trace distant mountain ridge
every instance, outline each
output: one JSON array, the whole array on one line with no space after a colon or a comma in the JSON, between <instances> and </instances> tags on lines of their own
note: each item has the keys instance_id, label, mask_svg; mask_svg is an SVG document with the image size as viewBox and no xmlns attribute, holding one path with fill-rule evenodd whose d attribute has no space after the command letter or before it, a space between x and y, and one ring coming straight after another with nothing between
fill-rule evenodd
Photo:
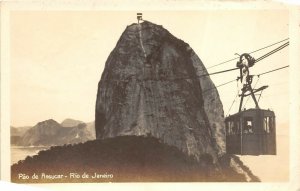
<instances>
[{"instance_id":1,"label":"distant mountain ridge","mask_svg":"<svg viewBox=\"0 0 300 191\"><path fill-rule=\"evenodd\" d=\"M11 126L10 129L11 144L14 145L18 145L18 143L23 135L25 134L25 132L31 128L32 128L31 126L17 127Z\"/></svg>"},{"instance_id":2,"label":"distant mountain ridge","mask_svg":"<svg viewBox=\"0 0 300 191\"><path fill-rule=\"evenodd\" d=\"M23 136L26 131L31 128L32 128L32 126L28 126L18 127L11 126L11 132L10 130L11 136Z\"/></svg>"},{"instance_id":3,"label":"distant mountain ridge","mask_svg":"<svg viewBox=\"0 0 300 191\"><path fill-rule=\"evenodd\" d=\"M85 123L82 121L69 118L68 118L64 120L63 120L60 125L63 127L73 127L79 125L81 123Z\"/></svg>"},{"instance_id":4,"label":"distant mountain ridge","mask_svg":"<svg viewBox=\"0 0 300 191\"><path fill-rule=\"evenodd\" d=\"M46 120L38 123L33 127L29 127L25 132L21 133L18 132L18 128L11 127L11 144L22 146L46 146L59 145L80 143L95 139L94 121L87 124L81 121L68 118L68 119L64 120L61 124L56 121L52 119Z\"/></svg>"}]
</instances>

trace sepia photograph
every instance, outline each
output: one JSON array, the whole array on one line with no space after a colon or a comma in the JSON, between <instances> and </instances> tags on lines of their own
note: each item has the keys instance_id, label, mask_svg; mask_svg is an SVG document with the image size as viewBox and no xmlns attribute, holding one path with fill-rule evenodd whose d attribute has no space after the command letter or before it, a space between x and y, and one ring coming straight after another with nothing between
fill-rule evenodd
<instances>
[{"instance_id":1,"label":"sepia photograph","mask_svg":"<svg viewBox=\"0 0 300 191\"><path fill-rule=\"evenodd\" d=\"M144 10L13 10L9 11L8 39L9 49L9 72L6 76L9 83L9 112L6 125L1 124L1 130L6 129L8 142L7 154L10 182L29 185L44 183L200 183L288 183L295 177L291 177L291 112L291 58L290 41L292 41L290 20L291 12L288 7L283 6L275 9L252 9ZM4 154L1 149L2 168Z\"/></svg>"}]
</instances>

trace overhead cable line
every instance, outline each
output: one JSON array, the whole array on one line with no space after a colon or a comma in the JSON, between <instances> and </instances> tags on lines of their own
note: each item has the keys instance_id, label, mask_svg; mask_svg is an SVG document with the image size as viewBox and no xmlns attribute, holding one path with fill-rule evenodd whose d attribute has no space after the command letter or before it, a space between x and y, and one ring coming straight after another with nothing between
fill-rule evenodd
<instances>
[{"instance_id":1,"label":"overhead cable line","mask_svg":"<svg viewBox=\"0 0 300 191\"><path fill-rule=\"evenodd\" d=\"M239 93L238 89L235 97L227 113L227 117L228 116L235 102L237 97L238 97ZM238 82L237 84L237 90L238 88Z\"/></svg>"},{"instance_id":2,"label":"overhead cable line","mask_svg":"<svg viewBox=\"0 0 300 191\"><path fill-rule=\"evenodd\" d=\"M194 76L190 77L185 77L171 78L171 80L178 80L187 79L191 79L200 78L213 75L223 73L232 71L237 70L239 70L239 68L231 68L233 69L229 69L215 72L211 73L208 73L200 75L196 75L193 77ZM156 80L160 81L162 79L147 79L150 80Z\"/></svg>"},{"instance_id":3,"label":"overhead cable line","mask_svg":"<svg viewBox=\"0 0 300 191\"><path fill-rule=\"evenodd\" d=\"M213 75L223 73L232 71L241 69L239 68L231 68L233 69L229 69L215 72L211 73L206 73L206 74L190 76L173 78L165 79L167 78L159 78L161 79L153 78L139 79L137 80L146 81L156 81L173 80L180 80L195 79L204 77ZM132 76L130 76L125 80L126 79L122 80L113 80L116 81L128 81L129 79L130 78L134 76L133 74ZM110 80L112 80L111 78Z\"/></svg>"},{"instance_id":4,"label":"overhead cable line","mask_svg":"<svg viewBox=\"0 0 300 191\"><path fill-rule=\"evenodd\" d=\"M286 65L286 66L278 68L265 72L261 73L255 76L260 76L266 74L276 71L289 67L289 65Z\"/></svg>"},{"instance_id":5,"label":"overhead cable line","mask_svg":"<svg viewBox=\"0 0 300 191\"><path fill-rule=\"evenodd\" d=\"M251 52L248 54L251 54L259 51L270 47L285 41L288 40L289 40L289 38L285 38L287 39L284 39L275 43L272 44L264 47Z\"/></svg>"},{"instance_id":6,"label":"overhead cable line","mask_svg":"<svg viewBox=\"0 0 300 191\"><path fill-rule=\"evenodd\" d=\"M172 78L169 80L174 80L191 79L200 78L202 77L209 76L222 73L228 72L241 69L238 67L234 68L233 68L225 70L215 72L211 73L208 73L200 75L196 75L191 77L184 77ZM256 63L267 57L284 48L289 45L289 42L286 43L264 55L257 59L255 62ZM143 81L147 81L147 80L151 81L156 81L167 80L165 79L158 79L151 78L147 79L143 79ZM280 68L273 70L275 71L289 66L285 66L285 67ZM269 73L273 71L272 69L272 71L265 72L268 73ZM261 75L266 74L264 73L260 74L258 75ZM202 71L201 69L200 71ZM118 81L120 81L119 79Z\"/></svg>"},{"instance_id":7,"label":"overhead cable line","mask_svg":"<svg viewBox=\"0 0 300 191\"><path fill-rule=\"evenodd\" d=\"M232 82L237 81L237 79L236 79L229 81L225 83L215 86L215 87L204 90L203 93L205 93L209 91L217 88L228 84Z\"/></svg>"},{"instance_id":8,"label":"overhead cable line","mask_svg":"<svg viewBox=\"0 0 300 191\"><path fill-rule=\"evenodd\" d=\"M256 63L275 53L281 50L289 45L289 42L288 42L284 44L271 51L255 60L255 64ZM227 72L240 69L241 68L236 67L238 68L234 68L226 70L218 71L219 72L208 73L203 75L197 76L199 77L208 76L221 73ZM261 73L260 75L262 75Z\"/></svg>"},{"instance_id":9,"label":"overhead cable line","mask_svg":"<svg viewBox=\"0 0 300 191\"><path fill-rule=\"evenodd\" d=\"M239 94L237 93L229 109L227 113L227 117L228 116L235 102L237 97L238 97Z\"/></svg>"},{"instance_id":10,"label":"overhead cable line","mask_svg":"<svg viewBox=\"0 0 300 191\"><path fill-rule=\"evenodd\" d=\"M281 50L289 45L289 42L286 43L277 48L262 56L255 61L255 63L256 63L273 54L276 52L280 51ZM200 78L200 77L209 76L222 73L231 71L241 69L237 67L238 68L227 69L229 70L224 70L216 72L204 74L199 76L196 76ZM275 69L274 71L285 68L285 67L289 67L287 66L284 67ZM267 73L269 73L273 71L274 70L266 72ZM260 74L258 75L263 75L264 73Z\"/></svg>"},{"instance_id":11,"label":"overhead cable line","mask_svg":"<svg viewBox=\"0 0 300 191\"><path fill-rule=\"evenodd\" d=\"M256 59L255 63L258 62L271 55L284 48L289 45L289 42L286 43L277 48L262 56L257 59Z\"/></svg>"},{"instance_id":12,"label":"overhead cable line","mask_svg":"<svg viewBox=\"0 0 300 191\"><path fill-rule=\"evenodd\" d=\"M288 67L290 66L288 65L278 68L265 72L261 73L257 75L253 75L259 77L266 74L277 71L283 69L287 68ZM204 90L203 93L205 93L213 89L217 89L215 88L220 87L228 84L237 80L238 79L234 79L234 80L229 81L222 84L216 86L212 88Z\"/></svg>"},{"instance_id":13,"label":"overhead cable line","mask_svg":"<svg viewBox=\"0 0 300 191\"><path fill-rule=\"evenodd\" d=\"M262 48L255 50L249 53L250 54L257 52L270 47L283 42L289 39L290 38L285 38L287 39L284 39L280 41L274 43L266 46ZM207 69L208 69L224 64L237 59L240 57L236 57L225 61L211 66L206 68Z\"/></svg>"},{"instance_id":14,"label":"overhead cable line","mask_svg":"<svg viewBox=\"0 0 300 191\"><path fill-rule=\"evenodd\" d=\"M219 71L211 73L204 74L202 75L198 75L200 76L196 75L195 77L185 77L173 78L172 80L188 79L197 78L206 77L204 76L209 76L222 73L228 72L236 70L237 70L241 69L237 67L238 68L235 68ZM263 74L272 72L278 70L288 67L290 66L289 65L279 68L259 74L260 75L255 75L258 76L263 75ZM272 52L271 50L272 54L286 47L287 46L285 46L278 49L278 48L276 49L278 50L274 49ZM264 57L263 59L271 55L271 54L267 53L268 54L270 55L265 56L261 56ZM259 60L254 63L261 61L262 59ZM273 52L275 50L276 50L277 51Z\"/></svg>"},{"instance_id":15,"label":"overhead cable line","mask_svg":"<svg viewBox=\"0 0 300 191\"><path fill-rule=\"evenodd\" d=\"M209 75L209 76L222 73L231 71L241 69L239 68L231 68L233 69L224 70L216 72L204 74L205 75L201 75L198 77L207 76Z\"/></svg>"}]
</instances>

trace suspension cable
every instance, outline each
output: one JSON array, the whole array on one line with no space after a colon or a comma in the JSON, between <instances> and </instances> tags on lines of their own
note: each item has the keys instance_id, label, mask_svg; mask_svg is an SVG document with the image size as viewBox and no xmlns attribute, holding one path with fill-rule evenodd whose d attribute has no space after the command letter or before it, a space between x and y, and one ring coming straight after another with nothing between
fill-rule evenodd
<instances>
[{"instance_id":1,"label":"suspension cable","mask_svg":"<svg viewBox=\"0 0 300 191\"><path fill-rule=\"evenodd\" d=\"M277 48L262 56L255 61L255 63L260 61L269 56L288 46L289 44L289 42L286 43ZM231 69L225 70L212 73L208 73L203 75L200 75L199 77L211 75L222 73L231 71L236 70L241 68L233 68ZM262 75L261 73L260 75Z\"/></svg>"},{"instance_id":2,"label":"suspension cable","mask_svg":"<svg viewBox=\"0 0 300 191\"><path fill-rule=\"evenodd\" d=\"M241 69L237 67L235 68L228 69L226 70L218 71L216 72L203 74L198 76L199 75L196 75L192 77L183 77L173 78L170 80L177 80L188 79L199 78L207 76L209 76L222 73L228 72L236 70L237 70ZM255 61L255 63L260 61L267 57L284 48L289 45L289 42L286 43L277 48L262 56ZM161 79L143 79L146 80L160 81ZM271 45L274 45L278 43L275 43ZM263 75L265 73L263 73L259 75ZM273 72L271 71L270 71L266 73ZM167 80L165 79L163 79L163 80ZM257 51L260 49L256 50ZM274 70L275 71L278 69ZM270 44L269 46L271 46ZM255 52L254 50L253 52ZM287 67L286 65L285 67ZM200 71L202 71L201 69Z\"/></svg>"},{"instance_id":3,"label":"suspension cable","mask_svg":"<svg viewBox=\"0 0 300 191\"><path fill-rule=\"evenodd\" d=\"M278 68L265 72L261 73L255 76L259 76L258 77L263 75L266 74L276 71L289 67L289 65L288 65Z\"/></svg>"},{"instance_id":4,"label":"suspension cable","mask_svg":"<svg viewBox=\"0 0 300 191\"><path fill-rule=\"evenodd\" d=\"M253 90L256 86L259 80L259 77L265 74L266 74L280 70L286 68L290 66L288 65L283 67L277 68L276 69L261 73L261 74L256 75L258 78L253 88ZM250 97L248 97L243 107L244 109Z\"/></svg>"},{"instance_id":5,"label":"suspension cable","mask_svg":"<svg viewBox=\"0 0 300 191\"><path fill-rule=\"evenodd\" d=\"M201 74L203 75L197 75L193 77L183 77L173 78L170 80L176 80L189 79L200 78L213 75L223 73L232 71L240 69L238 68L231 68L233 69L229 69L215 72L211 73ZM148 79L151 80L155 80L159 81L161 79Z\"/></svg>"},{"instance_id":6,"label":"suspension cable","mask_svg":"<svg viewBox=\"0 0 300 191\"><path fill-rule=\"evenodd\" d=\"M227 113L228 116L229 114L230 110L231 112L232 107L235 102L238 95L238 93L237 93L229 109Z\"/></svg>"},{"instance_id":7,"label":"suspension cable","mask_svg":"<svg viewBox=\"0 0 300 191\"><path fill-rule=\"evenodd\" d=\"M286 43L280 46L266 54L262 56L257 59L256 59L255 63L256 63L275 53L281 50L289 45L289 42ZM205 76L211 75L218 74L231 71L236 70L241 68L231 68L233 69L224 70L216 72L210 73L209 73L202 75L198 76L199 78Z\"/></svg>"},{"instance_id":8,"label":"suspension cable","mask_svg":"<svg viewBox=\"0 0 300 191\"><path fill-rule=\"evenodd\" d=\"M231 111L231 109L233 106L235 102L237 97L238 97L239 93L238 88L238 81L237 83L237 93L229 109L227 113L227 117L228 116L230 111Z\"/></svg>"},{"instance_id":9,"label":"suspension cable","mask_svg":"<svg viewBox=\"0 0 300 191\"><path fill-rule=\"evenodd\" d=\"M286 43L277 48L262 56L257 59L256 59L255 63L260 61L269 56L275 53L280 50L281 50L290 44L289 43L289 42Z\"/></svg>"},{"instance_id":10,"label":"suspension cable","mask_svg":"<svg viewBox=\"0 0 300 191\"><path fill-rule=\"evenodd\" d=\"M276 68L276 69L261 73L257 75L253 75L259 77L266 74L277 71L282 69L286 69L285 68L289 67L289 65L286 65L286 66L278 68ZM215 86L215 87L204 90L203 93L205 93L209 91L217 88L228 84L237 80L238 79L234 79L234 80L229 81L219 85ZM254 89L256 85L257 84L255 84Z\"/></svg>"},{"instance_id":11,"label":"suspension cable","mask_svg":"<svg viewBox=\"0 0 300 191\"><path fill-rule=\"evenodd\" d=\"M198 77L207 76L209 75L209 76L222 73L236 70L241 69L239 68L231 68L233 69L224 70L216 72L204 74L205 75L201 75Z\"/></svg>"},{"instance_id":12,"label":"suspension cable","mask_svg":"<svg viewBox=\"0 0 300 191\"><path fill-rule=\"evenodd\" d=\"M285 41L289 39L290 38L286 38L286 39L281 40L272 44L268 45L264 47L253 51L248 54L251 54L259 51L270 47ZM236 57L225 61L211 66L206 68L207 69L208 69L224 64L237 59L240 57Z\"/></svg>"},{"instance_id":13,"label":"suspension cable","mask_svg":"<svg viewBox=\"0 0 300 191\"><path fill-rule=\"evenodd\" d=\"M205 90L201 93L205 93L211 90L216 89L219 87L226 85L237 80L238 79L234 79L234 80L229 81L225 83L221 84L211 88Z\"/></svg>"}]
</instances>

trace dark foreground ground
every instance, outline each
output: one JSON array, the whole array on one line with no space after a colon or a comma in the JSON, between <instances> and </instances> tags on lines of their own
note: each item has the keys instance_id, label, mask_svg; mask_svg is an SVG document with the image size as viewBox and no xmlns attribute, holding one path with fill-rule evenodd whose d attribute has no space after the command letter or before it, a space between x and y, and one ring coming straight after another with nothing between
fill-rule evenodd
<instances>
[{"instance_id":1,"label":"dark foreground ground","mask_svg":"<svg viewBox=\"0 0 300 191\"><path fill-rule=\"evenodd\" d=\"M40 151L38 155L31 157L27 157L24 161L20 161L11 167L11 174L12 182L25 183L72 182L213 182L239 182L246 181L244 176L233 171L229 164L231 158L236 156L227 155L222 157L217 165L212 163L212 157L207 154L202 156L199 162L192 157L186 155L174 147L162 143L157 139L149 137L123 136L109 139L89 141L81 144L51 147L48 151ZM252 176L253 181L259 181L258 177ZM247 167L244 166L245 170L250 171Z\"/></svg>"}]
</instances>

